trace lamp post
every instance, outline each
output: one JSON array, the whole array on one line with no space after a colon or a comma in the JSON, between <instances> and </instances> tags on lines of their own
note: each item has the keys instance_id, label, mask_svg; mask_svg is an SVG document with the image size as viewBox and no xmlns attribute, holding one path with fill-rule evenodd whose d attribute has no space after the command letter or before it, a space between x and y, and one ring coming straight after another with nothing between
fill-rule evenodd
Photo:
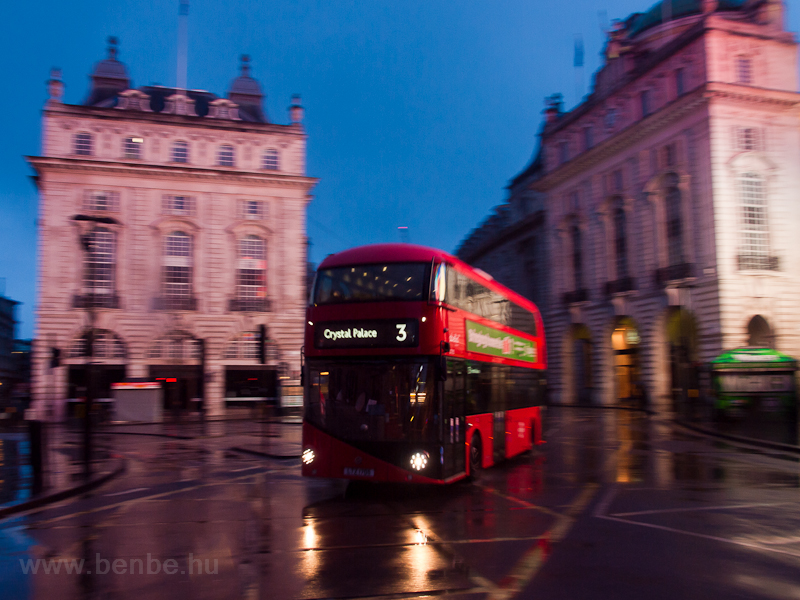
<instances>
[{"instance_id":1,"label":"lamp post","mask_svg":"<svg viewBox=\"0 0 800 600\"><path fill-rule=\"evenodd\" d=\"M87 310L89 326L86 338L85 354L86 360L86 392L84 416L83 447L84 476L87 480L91 477L92 469L91 461L92 453L92 431L91 414L94 397L94 348L96 315L94 298L88 296L83 304ZM84 269L90 269L90 264L95 248L94 229L97 224L116 225L117 221L110 217L100 217L79 214L71 218L78 225L80 233L80 243L85 255Z\"/></svg>"}]
</instances>

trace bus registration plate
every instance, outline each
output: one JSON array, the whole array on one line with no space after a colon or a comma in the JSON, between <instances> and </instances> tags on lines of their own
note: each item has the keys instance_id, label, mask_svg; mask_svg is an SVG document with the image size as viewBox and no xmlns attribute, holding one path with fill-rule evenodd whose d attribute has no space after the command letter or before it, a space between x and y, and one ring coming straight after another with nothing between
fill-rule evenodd
<instances>
[{"instance_id":1,"label":"bus registration plate","mask_svg":"<svg viewBox=\"0 0 800 600\"><path fill-rule=\"evenodd\" d=\"M351 467L344 467L343 472L344 476L370 477L374 477L374 469Z\"/></svg>"}]
</instances>

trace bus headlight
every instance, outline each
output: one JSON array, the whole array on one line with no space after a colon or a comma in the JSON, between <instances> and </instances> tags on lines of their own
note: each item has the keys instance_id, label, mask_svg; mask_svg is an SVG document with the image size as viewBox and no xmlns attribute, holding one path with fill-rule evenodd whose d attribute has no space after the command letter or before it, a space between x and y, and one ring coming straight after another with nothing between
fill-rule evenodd
<instances>
[{"instance_id":1,"label":"bus headlight","mask_svg":"<svg viewBox=\"0 0 800 600\"><path fill-rule=\"evenodd\" d=\"M411 466L414 470L420 471L424 469L427 465L430 458L428 452L423 451L415 453L411 456L410 462Z\"/></svg>"},{"instance_id":2,"label":"bus headlight","mask_svg":"<svg viewBox=\"0 0 800 600\"><path fill-rule=\"evenodd\" d=\"M315 459L315 454L312 448L306 448L302 454L302 460L304 464L308 465L312 463Z\"/></svg>"}]
</instances>

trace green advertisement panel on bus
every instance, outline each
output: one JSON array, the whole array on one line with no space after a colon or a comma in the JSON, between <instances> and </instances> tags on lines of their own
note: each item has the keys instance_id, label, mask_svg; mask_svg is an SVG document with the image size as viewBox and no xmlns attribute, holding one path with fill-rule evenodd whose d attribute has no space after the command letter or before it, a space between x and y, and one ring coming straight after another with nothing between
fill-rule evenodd
<instances>
[{"instance_id":1,"label":"green advertisement panel on bus","mask_svg":"<svg viewBox=\"0 0 800 600\"><path fill-rule=\"evenodd\" d=\"M466 324L467 336L467 350L473 352L533 363L537 362L537 349L535 340L530 340L467 320Z\"/></svg>"}]
</instances>

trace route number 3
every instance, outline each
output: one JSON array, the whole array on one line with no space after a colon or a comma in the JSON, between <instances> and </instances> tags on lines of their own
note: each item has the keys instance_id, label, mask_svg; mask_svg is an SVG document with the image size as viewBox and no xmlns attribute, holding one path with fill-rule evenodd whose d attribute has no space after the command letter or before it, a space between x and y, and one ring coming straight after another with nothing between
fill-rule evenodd
<instances>
[{"instance_id":1,"label":"route number 3","mask_svg":"<svg viewBox=\"0 0 800 600\"><path fill-rule=\"evenodd\" d=\"M407 339L406 324L396 324L398 331L396 338L398 342L402 342Z\"/></svg>"}]
</instances>

